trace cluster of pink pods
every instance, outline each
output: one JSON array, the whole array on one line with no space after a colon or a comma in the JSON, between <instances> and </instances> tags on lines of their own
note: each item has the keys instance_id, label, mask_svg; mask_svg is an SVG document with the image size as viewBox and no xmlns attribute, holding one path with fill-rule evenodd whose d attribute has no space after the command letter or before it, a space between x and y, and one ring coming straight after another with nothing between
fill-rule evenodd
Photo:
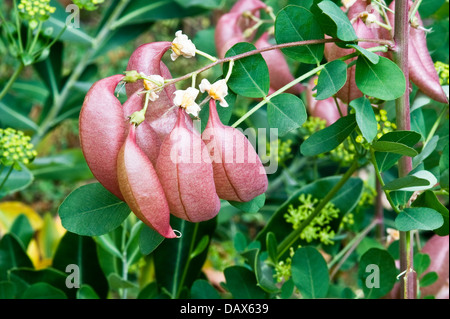
<instances>
[{"instance_id":1,"label":"cluster of pink pods","mask_svg":"<svg viewBox=\"0 0 450 319\"><path fill-rule=\"evenodd\" d=\"M79 124L81 146L87 162L93 174L104 187L119 198L125 201L138 218L166 238L178 237L170 225L170 214L191 222L199 222L211 219L220 211L220 199L245 202L250 200L266 191L268 182L264 168L252 145L240 131L222 124L217 113L215 100L211 100L209 120L206 128L201 135L193 126L193 121L183 108L173 106L174 84L165 85L156 101L149 101L144 121L137 125L130 123L129 118L133 113L143 109L145 94L142 93L143 84L141 80L126 84L127 99L123 106L115 94L115 89L124 79L124 75L114 75L98 81L93 85L87 94L81 111ZM160 59L171 46L171 42L153 42L138 47L130 57L127 70L134 70L141 74L162 76L165 80L172 78L166 65Z\"/></svg>"}]
</instances>

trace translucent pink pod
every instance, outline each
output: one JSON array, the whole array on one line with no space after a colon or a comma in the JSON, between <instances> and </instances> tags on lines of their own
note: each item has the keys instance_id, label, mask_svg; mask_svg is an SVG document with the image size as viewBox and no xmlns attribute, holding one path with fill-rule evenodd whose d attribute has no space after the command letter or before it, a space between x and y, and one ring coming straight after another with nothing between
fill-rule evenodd
<instances>
[{"instance_id":1,"label":"translucent pink pod","mask_svg":"<svg viewBox=\"0 0 450 319\"><path fill-rule=\"evenodd\" d=\"M352 22L353 27L358 38L363 39L389 39L390 37L389 32L385 29L379 26L374 23L368 26L366 24L359 15L364 12L365 12L367 5L365 1L358 1L352 5L348 11L347 16ZM355 65L347 69L347 81L343 87L337 92L336 96L345 103L348 103L353 100L363 96L362 92L358 88L355 81ZM347 55L355 52L355 49L345 49L340 47L333 43L326 43L324 54L328 61L332 61L345 55ZM378 44L370 42L359 42L358 45L366 49L377 46ZM375 10L372 13L377 20L382 21L381 17ZM344 61L348 64L355 60L355 58ZM379 54L386 57L389 55L383 53L384 54Z\"/></svg>"},{"instance_id":2,"label":"translucent pink pod","mask_svg":"<svg viewBox=\"0 0 450 319\"><path fill-rule=\"evenodd\" d=\"M126 202L135 215L148 226L152 228L166 238L175 238L176 235L170 225L170 213L168 204L163 190L153 165L145 154L136 143L136 131L135 126L131 123L128 135L117 157L118 174L118 179L121 192Z\"/></svg>"},{"instance_id":3,"label":"translucent pink pod","mask_svg":"<svg viewBox=\"0 0 450 319\"><path fill-rule=\"evenodd\" d=\"M240 0L231 8L230 12L223 15L217 23L215 33L215 43L219 58L223 58L228 50L237 43L242 42L247 42L252 40L255 33L254 33L245 36L244 31L255 24L255 22L249 18L244 17L243 13L247 11L250 12L256 16L259 16L259 10L268 7L264 3L258 0Z\"/></svg>"},{"instance_id":4,"label":"translucent pink pod","mask_svg":"<svg viewBox=\"0 0 450 319\"><path fill-rule=\"evenodd\" d=\"M84 100L80 114L79 121L79 127L81 148L88 165L96 179L108 190L123 201L123 197L119 188L117 176L117 157L120 149L125 139L126 123L121 103L116 97L114 93L115 89L119 82L123 79L124 75L114 75L98 81L89 90Z\"/></svg>"},{"instance_id":5,"label":"translucent pink pod","mask_svg":"<svg viewBox=\"0 0 450 319\"><path fill-rule=\"evenodd\" d=\"M270 50L262 53L262 55L265 60L269 70L270 80L270 88L274 91L276 91L295 79L291 72L288 64L283 53L279 50ZM272 45L268 42L269 34L266 32L261 35L261 36L255 43L255 47L259 49L267 47ZM288 93L295 94L300 94L305 88L299 83L287 90Z\"/></svg>"},{"instance_id":6,"label":"translucent pink pod","mask_svg":"<svg viewBox=\"0 0 450 319\"><path fill-rule=\"evenodd\" d=\"M157 161L156 170L162 185L170 208L170 213L178 217L191 222L199 222L211 219L216 216L220 209L220 200L217 195L214 182L213 169L206 147L199 134L192 131L186 124L186 117L189 117L184 110L180 108L178 110L178 120L173 130L165 139L162 144L159 156Z\"/></svg>"},{"instance_id":7,"label":"translucent pink pod","mask_svg":"<svg viewBox=\"0 0 450 319\"><path fill-rule=\"evenodd\" d=\"M255 150L249 141L242 132L237 129L222 124L217 112L215 100L211 99L209 119L206 127L202 134L202 138L208 149L212 162L214 170L214 179L217 193L220 198L233 201L246 202L265 192L268 186L268 179L264 168Z\"/></svg>"},{"instance_id":8,"label":"translucent pink pod","mask_svg":"<svg viewBox=\"0 0 450 319\"><path fill-rule=\"evenodd\" d=\"M144 73L146 75L159 75L166 79L172 79L170 72L165 64L161 60L163 56L171 46L171 42L153 42L139 46L132 54L129 60L127 68L128 71L133 70ZM177 113L175 108L173 108L173 94L176 89L174 84L163 87L165 88L158 93L159 97L155 102L150 101L147 112L146 120L157 133L161 140L171 131L175 124L177 117ZM126 86L127 96L132 96L132 94L143 89L143 81L141 80L134 83L128 83Z\"/></svg>"},{"instance_id":9,"label":"translucent pink pod","mask_svg":"<svg viewBox=\"0 0 450 319\"><path fill-rule=\"evenodd\" d=\"M147 121L144 121L136 127L136 142L139 147L147 156L150 160L153 165L156 165L156 161L159 154L160 147L161 145L161 141L158 135ZM123 105L123 109L125 118L127 118L133 114L133 113L141 110L145 96L145 94L139 94L136 92L132 95L131 95ZM128 132L124 133L127 134Z\"/></svg>"},{"instance_id":10,"label":"translucent pink pod","mask_svg":"<svg viewBox=\"0 0 450 319\"><path fill-rule=\"evenodd\" d=\"M449 299L449 236L443 236L433 235L424 246L421 252L429 255L431 260L430 266L426 270L423 275L435 271L438 275L438 280L429 286L420 287L422 297L433 295L437 299Z\"/></svg>"},{"instance_id":11,"label":"translucent pink pod","mask_svg":"<svg viewBox=\"0 0 450 319\"><path fill-rule=\"evenodd\" d=\"M426 39L426 35L419 12L417 10L415 17L418 28L410 27L408 47L409 78L422 92L434 100L443 103L448 103L447 97L440 84L439 78L432 59L428 50ZM392 25L394 25L394 14L388 11L388 17ZM395 1L393 1L390 6L391 10L395 8ZM412 1L408 1L410 7L412 5Z\"/></svg>"}]
</instances>

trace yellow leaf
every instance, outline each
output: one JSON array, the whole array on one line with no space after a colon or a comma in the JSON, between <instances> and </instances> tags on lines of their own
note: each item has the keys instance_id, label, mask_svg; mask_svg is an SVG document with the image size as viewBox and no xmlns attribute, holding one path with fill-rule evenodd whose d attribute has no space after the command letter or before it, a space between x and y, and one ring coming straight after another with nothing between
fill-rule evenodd
<instances>
[{"instance_id":1,"label":"yellow leaf","mask_svg":"<svg viewBox=\"0 0 450 319\"><path fill-rule=\"evenodd\" d=\"M40 215L34 211L31 207L23 203L14 201L9 201L0 203L0 233L5 233L9 230L12 225L14 221L20 214L24 214L28 219L32 227L35 231L40 229L43 225L43 221Z\"/></svg>"}]
</instances>

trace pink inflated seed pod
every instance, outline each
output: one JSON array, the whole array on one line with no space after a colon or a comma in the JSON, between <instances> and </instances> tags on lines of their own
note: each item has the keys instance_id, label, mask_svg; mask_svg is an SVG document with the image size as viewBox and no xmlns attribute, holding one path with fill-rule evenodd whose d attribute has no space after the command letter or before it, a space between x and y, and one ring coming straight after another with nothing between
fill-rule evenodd
<instances>
[{"instance_id":1,"label":"pink inflated seed pod","mask_svg":"<svg viewBox=\"0 0 450 319\"><path fill-rule=\"evenodd\" d=\"M186 118L188 116L184 109L179 108L177 122L173 130L165 139L162 144L156 167L157 172L165 193L170 209L170 213L179 218L192 222L199 222L209 220L216 216L220 209L220 200L217 195L214 183L213 168L208 156L206 147L198 133L189 128L186 124Z\"/></svg>"},{"instance_id":2,"label":"pink inflated seed pod","mask_svg":"<svg viewBox=\"0 0 450 319\"><path fill-rule=\"evenodd\" d=\"M219 58L223 58L228 50L237 43L242 42L247 42L253 40L254 33L248 35L244 34L245 30L253 26L256 22L243 16L244 12L249 12L259 17L259 10L268 7L264 3L258 0L240 0L231 8L230 12L223 15L217 23L215 33L215 43Z\"/></svg>"},{"instance_id":3,"label":"pink inflated seed pod","mask_svg":"<svg viewBox=\"0 0 450 319\"><path fill-rule=\"evenodd\" d=\"M246 202L265 192L268 186L268 180L263 166L256 152L251 144L244 134L237 129L223 125L221 122L216 109L216 101L211 98L210 105L210 111L208 123L202 135L202 137L208 149L212 160L214 171L214 179L217 193L220 198L233 201Z\"/></svg>"},{"instance_id":4,"label":"pink inflated seed pod","mask_svg":"<svg viewBox=\"0 0 450 319\"><path fill-rule=\"evenodd\" d=\"M390 37L389 32L383 28L373 23L369 26L362 20L366 13L367 5L366 1L358 0L350 8L347 14L348 18L352 21L352 25L358 38L365 39L389 39ZM355 65L347 69L347 81L343 87L335 95L346 104L353 100L363 96L362 92L358 88L355 81ZM355 49L345 49L338 46L334 43L326 43L324 54L328 62L355 52ZM367 42L359 42L358 45L366 49L377 46L377 43ZM381 17L376 11L372 11L372 18L381 21ZM355 60L355 58L344 61L348 64ZM387 57L387 54L378 54Z\"/></svg>"},{"instance_id":5,"label":"pink inflated seed pod","mask_svg":"<svg viewBox=\"0 0 450 319\"><path fill-rule=\"evenodd\" d=\"M143 122L139 124L136 128L136 140L137 144L140 148L147 156L149 158L153 165L156 165L156 161L159 154L160 147L161 145L161 141L157 133L156 133L148 122L144 120ZM139 94L137 92L130 96L127 100L123 105L124 114L126 118L130 117L133 113L141 110L145 96L145 94Z\"/></svg>"},{"instance_id":6,"label":"pink inflated seed pod","mask_svg":"<svg viewBox=\"0 0 450 319\"><path fill-rule=\"evenodd\" d=\"M87 163L94 176L104 187L120 199L124 200L118 184L117 173L117 156L122 145L125 139L126 123L121 103L114 94L115 89L119 82L123 79L124 75L114 75L98 81L89 90L84 100L79 119L79 129L81 148Z\"/></svg>"},{"instance_id":7,"label":"pink inflated seed pod","mask_svg":"<svg viewBox=\"0 0 450 319\"><path fill-rule=\"evenodd\" d=\"M437 299L449 299L449 236L443 236L433 235L424 246L421 252L429 255L431 260L430 266L426 270L423 275L435 271L438 275L438 280L429 286L420 287L422 297L433 295Z\"/></svg>"},{"instance_id":8,"label":"pink inflated seed pod","mask_svg":"<svg viewBox=\"0 0 450 319\"><path fill-rule=\"evenodd\" d=\"M154 42L140 45L132 54L129 60L127 68L128 71L134 70L148 76L153 75L157 75L161 76L165 79L171 79L171 75L166 65L161 60L163 56L171 46L171 42ZM161 140L171 131L175 124L177 117L176 109L172 108L173 104L173 94L176 90L175 85L171 84L164 87L162 91L158 93L159 97L155 102L150 100L146 116L146 120L157 133ZM143 81L139 80L134 83L128 83L126 87L127 94L130 98L134 92L143 90ZM144 107L142 103L141 108Z\"/></svg>"},{"instance_id":9,"label":"pink inflated seed pod","mask_svg":"<svg viewBox=\"0 0 450 319\"><path fill-rule=\"evenodd\" d=\"M136 130L134 124L131 124L128 135L117 157L118 174L118 178L120 189L126 202L135 215L148 226L154 229L163 236L167 238L175 238L176 235L170 225L170 216L169 207L165 195L154 168L149 159L136 143Z\"/></svg>"},{"instance_id":10,"label":"pink inflated seed pod","mask_svg":"<svg viewBox=\"0 0 450 319\"><path fill-rule=\"evenodd\" d=\"M440 84L439 77L435 68L427 46L426 35L419 12L417 10L415 17L417 28L410 26L410 29L408 41L408 53L409 75L410 79L424 94L437 101L443 103L448 103L447 97ZM394 14L388 11L388 17L392 25L394 25ZM391 10L395 9L395 1L393 1L390 6ZM408 1L409 8L412 4L412 1Z\"/></svg>"}]
</instances>

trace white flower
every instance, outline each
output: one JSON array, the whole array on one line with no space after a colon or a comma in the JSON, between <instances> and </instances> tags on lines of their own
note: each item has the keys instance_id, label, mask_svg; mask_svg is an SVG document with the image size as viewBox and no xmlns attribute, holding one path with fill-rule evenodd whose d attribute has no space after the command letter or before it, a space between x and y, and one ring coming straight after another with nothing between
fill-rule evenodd
<instances>
[{"instance_id":1,"label":"white flower","mask_svg":"<svg viewBox=\"0 0 450 319\"><path fill-rule=\"evenodd\" d=\"M207 79L203 79L200 84L199 86L200 90L202 93L206 91L213 99L220 101L220 105L223 107L227 107L229 106L225 99L225 97L228 93L228 88L226 82L227 81L223 79L218 81L213 84L210 83Z\"/></svg>"},{"instance_id":2,"label":"white flower","mask_svg":"<svg viewBox=\"0 0 450 319\"><path fill-rule=\"evenodd\" d=\"M149 97L150 101L156 101L159 97L158 93L161 91L164 84L164 79L162 76L158 75L151 75L149 76L145 76L146 79L144 79L143 83L145 90L150 91L149 93Z\"/></svg>"},{"instance_id":3,"label":"white flower","mask_svg":"<svg viewBox=\"0 0 450 319\"><path fill-rule=\"evenodd\" d=\"M178 57L182 55L187 58L191 58L191 57L195 56L196 50L196 48L192 41L188 38L188 36L184 34L180 30L175 33L175 38L172 42L171 48L172 52L171 57L172 61L175 61Z\"/></svg>"},{"instance_id":4,"label":"white flower","mask_svg":"<svg viewBox=\"0 0 450 319\"><path fill-rule=\"evenodd\" d=\"M181 107L185 109L187 113L191 114L197 117L199 113L200 109L200 107L195 101L200 91L195 88L191 87L187 88L189 89L183 90L178 90L174 92L175 96L173 100L174 104L179 107Z\"/></svg>"}]
</instances>

